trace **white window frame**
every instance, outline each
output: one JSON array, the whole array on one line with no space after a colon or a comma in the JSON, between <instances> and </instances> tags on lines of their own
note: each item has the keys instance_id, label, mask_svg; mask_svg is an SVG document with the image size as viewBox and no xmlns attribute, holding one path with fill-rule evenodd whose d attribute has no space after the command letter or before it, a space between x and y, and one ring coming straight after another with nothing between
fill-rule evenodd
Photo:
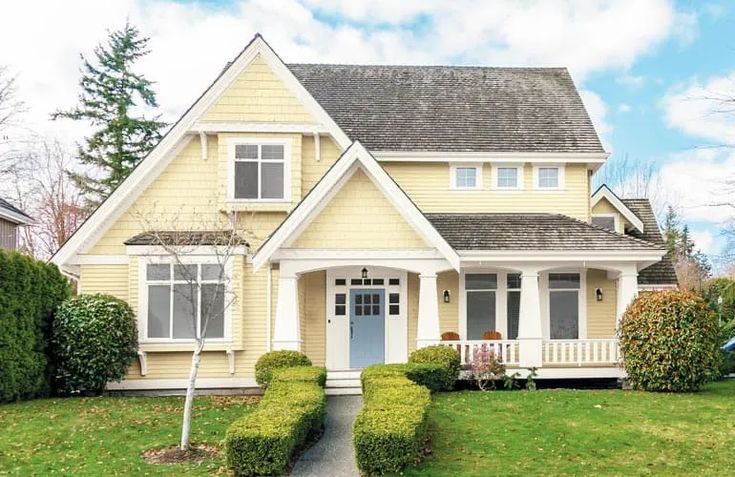
<instances>
[{"instance_id":1,"label":"white window frame","mask_svg":"<svg viewBox=\"0 0 735 477\"><path fill-rule=\"evenodd\" d=\"M450 190L463 191L478 191L483 189L483 165L480 163L456 163L454 164L450 164ZM456 182L457 178L457 168L468 169L473 168L476 172L476 182L474 187L458 187Z\"/></svg>"},{"instance_id":2,"label":"white window frame","mask_svg":"<svg viewBox=\"0 0 735 477\"><path fill-rule=\"evenodd\" d=\"M139 258L139 304L138 308L139 340L140 344L186 344L195 342L194 338L148 338L148 285L160 281L153 280L147 280L147 265L166 265L179 264L174 257L164 256L147 256ZM233 274L232 259L223 264L225 268L225 276L222 282L217 281L217 283L224 283L225 287L224 334L224 338L206 338L206 343L230 344L232 340L232 309L235 305L232 280ZM190 257L180 257L180 262L186 265L221 264L222 257L210 256L192 256ZM174 282L172 274L169 280L161 281L160 284ZM207 281L203 283L215 283L215 281ZM201 313L201 307L198 307L198 313ZM199 325L195 328L199 333Z\"/></svg>"},{"instance_id":3,"label":"white window frame","mask_svg":"<svg viewBox=\"0 0 735 477\"><path fill-rule=\"evenodd\" d=\"M533 169L533 178L534 190L543 191L560 191L565 189L565 167L561 164L534 164ZM556 187L541 187L539 181L539 173L540 169L554 169L554 168L558 170L558 183Z\"/></svg>"},{"instance_id":4,"label":"white window frame","mask_svg":"<svg viewBox=\"0 0 735 477\"><path fill-rule=\"evenodd\" d=\"M227 197L228 201L239 203L284 203L291 202L292 189L291 178L292 146L293 141L289 138L259 137L238 137L228 139L227 147L228 153ZM259 147L265 145L282 145L284 149L284 155L283 159L284 169L284 198L235 198L235 163L237 162L235 154L235 150L237 145L254 145ZM262 168L258 166L258 194L262 194L261 172ZM276 160L271 161L258 158L257 163L268 162L281 162Z\"/></svg>"},{"instance_id":5,"label":"white window frame","mask_svg":"<svg viewBox=\"0 0 735 477\"><path fill-rule=\"evenodd\" d=\"M524 166L521 164L504 164L494 164L492 167L492 181L494 190L505 191L518 191L524 189ZM503 186L499 185L499 169L516 169L517 184L515 187Z\"/></svg>"},{"instance_id":6,"label":"white window frame","mask_svg":"<svg viewBox=\"0 0 735 477\"><path fill-rule=\"evenodd\" d=\"M592 225L592 218L596 217L607 218L614 218L614 231L618 233L624 233L623 227L620 219L620 215L616 213L592 213L591 216L590 222Z\"/></svg>"}]
</instances>

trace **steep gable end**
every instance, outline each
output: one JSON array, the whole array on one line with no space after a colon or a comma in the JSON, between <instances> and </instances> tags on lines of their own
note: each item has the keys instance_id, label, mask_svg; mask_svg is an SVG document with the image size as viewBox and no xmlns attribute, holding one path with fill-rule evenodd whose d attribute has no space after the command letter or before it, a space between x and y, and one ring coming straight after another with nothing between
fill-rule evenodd
<instances>
[{"instance_id":1,"label":"steep gable end","mask_svg":"<svg viewBox=\"0 0 735 477\"><path fill-rule=\"evenodd\" d=\"M246 122L276 122L317 124L318 123L305 107L302 101L295 96L259 54L234 80L220 96L217 100L202 116L201 121Z\"/></svg>"},{"instance_id":2,"label":"steep gable end","mask_svg":"<svg viewBox=\"0 0 735 477\"><path fill-rule=\"evenodd\" d=\"M360 167L308 226L288 247L294 248L325 249L392 248L423 248L430 247L406 221L395 207L376 186Z\"/></svg>"}]
</instances>

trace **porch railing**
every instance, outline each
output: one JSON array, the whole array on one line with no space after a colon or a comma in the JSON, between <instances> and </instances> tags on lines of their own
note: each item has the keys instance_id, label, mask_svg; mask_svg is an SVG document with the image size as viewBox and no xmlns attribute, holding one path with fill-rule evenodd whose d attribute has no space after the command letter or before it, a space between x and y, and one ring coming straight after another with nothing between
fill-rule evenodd
<instances>
[{"instance_id":1,"label":"porch railing","mask_svg":"<svg viewBox=\"0 0 735 477\"><path fill-rule=\"evenodd\" d=\"M620 351L619 344L617 339L581 339L577 340L544 340L542 344L542 359L544 365L575 365L579 366L588 365L608 365L617 364L620 360Z\"/></svg>"},{"instance_id":2,"label":"porch railing","mask_svg":"<svg viewBox=\"0 0 735 477\"><path fill-rule=\"evenodd\" d=\"M484 344L489 351L493 352L502 359L503 363L511 366L519 364L519 342L514 340L457 340L455 341L440 341L440 345L451 347L455 349L460 353L462 365L472 365L474 351L481 349Z\"/></svg>"}]
</instances>

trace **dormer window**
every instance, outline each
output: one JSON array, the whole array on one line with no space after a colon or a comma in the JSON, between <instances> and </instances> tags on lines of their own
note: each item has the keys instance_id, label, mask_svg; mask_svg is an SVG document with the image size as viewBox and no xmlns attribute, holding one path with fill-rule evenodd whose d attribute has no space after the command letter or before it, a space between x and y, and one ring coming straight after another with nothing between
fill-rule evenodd
<instances>
[{"instance_id":1,"label":"dormer window","mask_svg":"<svg viewBox=\"0 0 735 477\"><path fill-rule=\"evenodd\" d=\"M234 140L230 146L230 199L241 201L251 201L274 202L290 200L290 141L261 140Z\"/></svg>"},{"instance_id":2,"label":"dormer window","mask_svg":"<svg viewBox=\"0 0 735 477\"><path fill-rule=\"evenodd\" d=\"M456 190L478 190L482 188L481 178L482 176L482 167L479 165L452 165L450 168L450 188Z\"/></svg>"}]
</instances>

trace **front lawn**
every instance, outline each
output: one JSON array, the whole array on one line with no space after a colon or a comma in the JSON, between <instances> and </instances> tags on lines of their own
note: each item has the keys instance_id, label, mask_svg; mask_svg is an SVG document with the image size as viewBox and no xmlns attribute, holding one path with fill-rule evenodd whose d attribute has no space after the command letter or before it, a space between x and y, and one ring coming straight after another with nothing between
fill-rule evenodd
<instances>
[{"instance_id":1,"label":"front lawn","mask_svg":"<svg viewBox=\"0 0 735 477\"><path fill-rule=\"evenodd\" d=\"M705 391L694 394L660 394L615 390L542 390L534 392L487 392L471 391L437 394L429 414L433 454L417 468L408 469L405 474L411 476L561 475L605 474L610 475L726 475L735 467L735 380L710 384Z\"/></svg>"},{"instance_id":2,"label":"front lawn","mask_svg":"<svg viewBox=\"0 0 735 477\"><path fill-rule=\"evenodd\" d=\"M140 455L143 450L178 444L183 404L183 398L176 397L154 398L132 397L97 397L99 398L49 399L0 405L0 475L210 475L224 472L224 456L197 464L153 465L145 463ZM192 436L192 442L219 445L230 423L253 408L253 397L198 397L195 401Z\"/></svg>"}]
</instances>

